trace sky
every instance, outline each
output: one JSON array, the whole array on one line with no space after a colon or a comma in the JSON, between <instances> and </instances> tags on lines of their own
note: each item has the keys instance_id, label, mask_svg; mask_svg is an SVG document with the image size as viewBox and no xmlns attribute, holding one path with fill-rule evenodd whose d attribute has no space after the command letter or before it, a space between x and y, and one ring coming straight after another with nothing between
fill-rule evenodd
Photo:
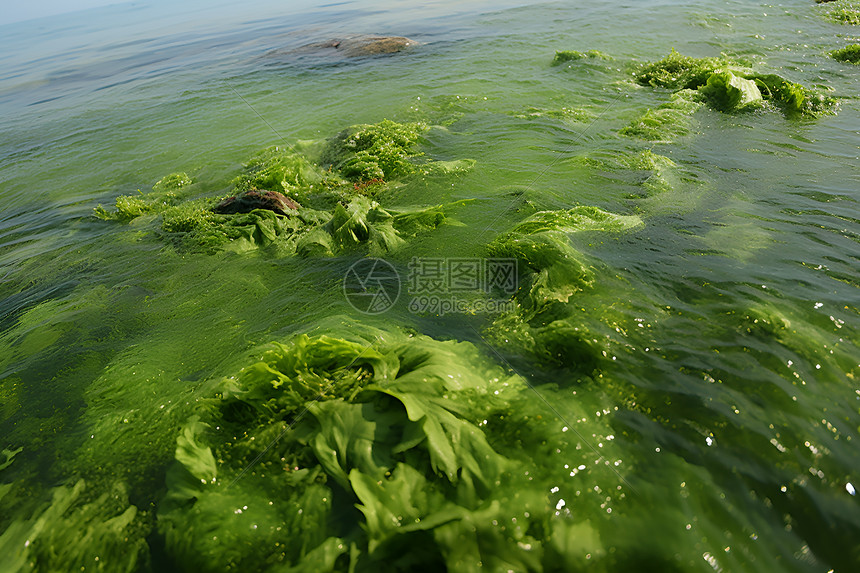
<instances>
[{"instance_id":1,"label":"sky","mask_svg":"<svg viewBox=\"0 0 860 573\"><path fill-rule=\"evenodd\" d=\"M119 3L124 0L28 0L23 2L12 0L0 0L0 25L13 23L31 19L78 11L96 7Z\"/></svg>"}]
</instances>

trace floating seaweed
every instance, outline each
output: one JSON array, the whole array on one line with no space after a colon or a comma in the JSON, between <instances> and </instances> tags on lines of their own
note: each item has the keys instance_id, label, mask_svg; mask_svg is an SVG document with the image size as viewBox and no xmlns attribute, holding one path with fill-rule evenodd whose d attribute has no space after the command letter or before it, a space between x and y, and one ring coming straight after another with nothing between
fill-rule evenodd
<instances>
[{"instance_id":1,"label":"floating seaweed","mask_svg":"<svg viewBox=\"0 0 860 573\"><path fill-rule=\"evenodd\" d=\"M614 58L596 50L589 50L584 52L574 51L556 51L552 64L554 66L560 65L564 63L586 59L613 60Z\"/></svg>"},{"instance_id":2,"label":"floating seaweed","mask_svg":"<svg viewBox=\"0 0 860 573\"><path fill-rule=\"evenodd\" d=\"M827 6L824 8L826 17L831 20L841 24L850 25L860 25L860 3L855 0L839 0L834 2L827 2Z\"/></svg>"},{"instance_id":3,"label":"floating seaweed","mask_svg":"<svg viewBox=\"0 0 860 573\"><path fill-rule=\"evenodd\" d=\"M418 169L413 159L424 154L416 149L421 133L427 130L427 126L420 122L401 124L386 119L377 124L352 126L328 141L320 159L320 165L340 172L345 178L355 181L378 179L388 179L413 173Z\"/></svg>"},{"instance_id":4,"label":"floating seaweed","mask_svg":"<svg viewBox=\"0 0 860 573\"><path fill-rule=\"evenodd\" d=\"M378 124L353 126L321 145L300 144L299 148L276 146L264 149L245 163L243 172L233 180L234 194L227 197L193 197L193 181L184 173L175 173L162 178L149 193L117 197L113 211L99 205L93 214L102 219L128 223L149 216L160 223L154 233L181 248L209 252L222 250L245 251L277 243L280 253L331 256L342 251L364 246L374 254L390 252L405 243L404 238L437 227L445 218L442 206L389 212L370 198L386 190L392 181L412 175L445 176L470 170L476 162L470 159L416 162L424 153L417 148L420 136L428 127L420 123L402 124L384 119Z\"/></svg>"},{"instance_id":5,"label":"floating seaweed","mask_svg":"<svg viewBox=\"0 0 860 573\"><path fill-rule=\"evenodd\" d=\"M757 73L739 63L726 58L694 58L681 55L673 49L665 58L642 67L635 76L636 81L641 85L679 90L696 90L700 98L715 109L725 112L743 111L756 106L759 101L768 102L780 109L787 115L803 115L815 117L832 112L836 102L833 98L825 96L775 74L763 74Z\"/></svg>"},{"instance_id":6,"label":"floating seaweed","mask_svg":"<svg viewBox=\"0 0 860 573\"><path fill-rule=\"evenodd\" d=\"M860 64L860 44L854 44L832 51L830 54L832 58L838 61L856 64Z\"/></svg>"}]
</instances>

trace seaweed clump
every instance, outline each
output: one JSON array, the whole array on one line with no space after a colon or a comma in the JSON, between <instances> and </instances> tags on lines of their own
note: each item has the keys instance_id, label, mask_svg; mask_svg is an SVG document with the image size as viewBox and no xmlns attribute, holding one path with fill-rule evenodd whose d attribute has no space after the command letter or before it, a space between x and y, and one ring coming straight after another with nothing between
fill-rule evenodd
<instances>
[{"instance_id":1,"label":"seaweed clump","mask_svg":"<svg viewBox=\"0 0 860 573\"><path fill-rule=\"evenodd\" d=\"M274 245L283 254L321 255L330 256L343 250L366 246L370 252L381 254L402 246L408 236L438 226L445 217L441 206L391 213L369 198L384 190L396 178L420 172L426 175L446 175L469 170L475 163L469 159L415 162L423 154L417 147L420 136L427 128L423 123L400 123L384 120L378 124L353 126L322 144L300 143L299 148L276 146L262 150L245 163L243 172L233 179L234 192L228 197L194 197L195 185L185 173L172 174L160 180L150 193L117 197L113 212L98 205L94 215L102 219L131 223L141 227L154 220L159 223L156 234L181 248L212 253L222 250L243 251Z\"/></svg>"},{"instance_id":2,"label":"seaweed clump","mask_svg":"<svg viewBox=\"0 0 860 573\"><path fill-rule=\"evenodd\" d=\"M853 44L840 49L835 50L830 53L832 58L838 61L856 64L860 64L860 44Z\"/></svg>"},{"instance_id":3,"label":"seaweed clump","mask_svg":"<svg viewBox=\"0 0 860 573\"><path fill-rule=\"evenodd\" d=\"M839 0L836 2L828 3L826 10L826 16L830 19L841 24L852 25L860 25L860 3L855 0Z\"/></svg>"},{"instance_id":4,"label":"seaweed clump","mask_svg":"<svg viewBox=\"0 0 860 573\"><path fill-rule=\"evenodd\" d=\"M128 572L149 570L150 550L146 540L151 528L148 515L129 503L125 487L118 483L102 491L80 480L73 484L58 486L46 492L51 499L39 507L30 508L18 507L16 513L17 517L10 522L0 536L0 550L4 572L19 573L34 571L117 571ZM7 498L14 502L16 496L27 497L26 480L8 484L0 484L0 507L5 515L11 517L12 512L5 502Z\"/></svg>"},{"instance_id":5,"label":"seaweed clump","mask_svg":"<svg viewBox=\"0 0 860 573\"><path fill-rule=\"evenodd\" d=\"M513 345L523 352L539 357L543 363L558 365L589 374L596 368L602 348L594 335L576 313L575 297L591 289L595 282L595 269L588 259L570 244L569 234L584 232L622 232L642 226L642 220L637 216L624 216L610 213L594 207L580 206L569 210L537 212L517 225L509 232L498 237L488 247L489 257L517 260L517 292L513 295L514 309L499 316L487 330L488 338L501 346L509 347Z\"/></svg>"},{"instance_id":6,"label":"seaweed clump","mask_svg":"<svg viewBox=\"0 0 860 573\"><path fill-rule=\"evenodd\" d=\"M560 65L567 62L576 61L584 59L590 59L611 60L614 58L596 50L589 50L584 52L564 50L566 51L556 51L555 55L552 61L552 65L555 66Z\"/></svg>"},{"instance_id":7,"label":"seaweed clump","mask_svg":"<svg viewBox=\"0 0 860 573\"><path fill-rule=\"evenodd\" d=\"M411 160L424 154L416 149L420 135L428 129L425 124L418 122L400 124L387 119L377 124L352 126L328 141L320 159L320 165L338 171L348 180L359 181L376 179L385 180L398 176L407 175L416 171L418 166Z\"/></svg>"},{"instance_id":8,"label":"seaweed clump","mask_svg":"<svg viewBox=\"0 0 860 573\"><path fill-rule=\"evenodd\" d=\"M192 184L191 178L185 172L178 172L167 175L153 185L152 192L144 194L138 189L136 195L118 196L115 201L115 210L109 211L99 204L94 210L95 216L104 220L112 220L127 222L144 215L158 213L179 203L180 199L179 190Z\"/></svg>"},{"instance_id":9,"label":"seaweed clump","mask_svg":"<svg viewBox=\"0 0 860 573\"><path fill-rule=\"evenodd\" d=\"M338 253L366 246L370 255L376 256L395 251L406 243L405 238L415 235L423 231L434 229L446 219L442 207L423 209L410 212L400 212L384 210L377 202L365 197L359 197L346 204L338 204L327 222L316 227L298 241L296 248L298 253L303 256L332 256Z\"/></svg>"},{"instance_id":10,"label":"seaweed clump","mask_svg":"<svg viewBox=\"0 0 860 573\"><path fill-rule=\"evenodd\" d=\"M557 511L558 497L548 493L560 466L524 444L543 443L549 451L591 458L591 454L576 451L578 441L535 415L536 401L524 380L487 361L472 344L374 330L366 325L344 324L331 334L301 335L288 344L271 343L260 357L218 386L214 398L204 402L178 435L175 458L157 520L170 558L185 569L204 572L231 570L276 571L458 570L505 570L534 571L577 570L604 554L596 528L586 519ZM618 480L607 468L601 479Z\"/></svg>"},{"instance_id":11,"label":"seaweed clump","mask_svg":"<svg viewBox=\"0 0 860 573\"><path fill-rule=\"evenodd\" d=\"M706 83L709 76L716 70L724 66L727 63L719 58L695 58L682 55L673 49L666 57L658 61L645 65L636 75L636 80L638 84L675 90L686 89L696 89Z\"/></svg>"},{"instance_id":12,"label":"seaweed clump","mask_svg":"<svg viewBox=\"0 0 860 573\"><path fill-rule=\"evenodd\" d=\"M787 115L804 115L814 117L831 112L836 101L775 74L760 74L726 58L694 58L682 55L673 50L662 60L643 66L634 78L641 85L672 89L678 93L683 90L694 90L699 99L709 104L712 108L725 112L743 111L755 107L762 102L768 102L779 108Z\"/></svg>"},{"instance_id":13,"label":"seaweed clump","mask_svg":"<svg viewBox=\"0 0 860 573\"><path fill-rule=\"evenodd\" d=\"M757 105L763 101L761 93L755 81L744 78L726 70L713 73L709 76L705 85L698 87L699 91L706 99L713 108L722 111L741 111Z\"/></svg>"},{"instance_id":14,"label":"seaweed clump","mask_svg":"<svg viewBox=\"0 0 860 573\"><path fill-rule=\"evenodd\" d=\"M307 194L326 188L336 187L341 184L336 178L332 179L327 178L325 171L301 154L292 149L281 146L273 146L260 151L244 164L244 172L233 180L237 193L260 190L277 191L301 203L307 200Z\"/></svg>"}]
</instances>

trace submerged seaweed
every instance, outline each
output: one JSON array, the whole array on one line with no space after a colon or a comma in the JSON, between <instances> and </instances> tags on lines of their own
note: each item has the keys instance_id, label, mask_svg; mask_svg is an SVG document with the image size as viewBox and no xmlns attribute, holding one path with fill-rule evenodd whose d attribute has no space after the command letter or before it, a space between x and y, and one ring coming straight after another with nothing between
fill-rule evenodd
<instances>
[{"instance_id":1,"label":"submerged seaweed","mask_svg":"<svg viewBox=\"0 0 860 573\"><path fill-rule=\"evenodd\" d=\"M588 259L571 246L568 234L580 232L621 232L642 226L642 220L637 216L625 216L613 214L594 207L581 206L565 211L544 211L536 213L517 225L509 232L499 237L488 246L488 254L493 257L515 258L518 262L518 292L513 296L517 308L512 312L500 315L486 331L489 339L506 348L517 347L520 352L537 357L544 363L562 365L588 374L595 368L602 349L596 339L573 311L575 297L591 288L595 281L595 269Z\"/></svg>"},{"instance_id":2,"label":"submerged seaweed","mask_svg":"<svg viewBox=\"0 0 860 573\"><path fill-rule=\"evenodd\" d=\"M655 194L670 191L676 188L682 178L678 164L665 156L654 153L649 148L639 153L622 159L621 164L626 168L648 172L647 176L639 184L650 194Z\"/></svg>"},{"instance_id":3,"label":"submerged seaweed","mask_svg":"<svg viewBox=\"0 0 860 573\"><path fill-rule=\"evenodd\" d=\"M654 142L670 143L690 133L691 115L702 106L699 94L691 90L685 89L672 94L670 101L652 110L647 110L640 116L618 132L623 135Z\"/></svg>"},{"instance_id":4,"label":"submerged seaweed","mask_svg":"<svg viewBox=\"0 0 860 573\"><path fill-rule=\"evenodd\" d=\"M158 511L158 525L171 558L189 570L208 572L235 568L254 571L409 570L497 570L567 570L584 566L588 558L603 554L597 531L588 521L555 514L545 485L531 484L532 478L517 469L543 467L547 463L520 438L531 399L525 381L486 361L469 342L445 342L353 325L350 337L298 335L289 345L271 344L258 360L223 382L212 399L187 423L177 439L176 461L169 473L167 494ZM547 447L569 449L565 436L543 424L530 424L529 445L539 436ZM514 515L516 527L507 527ZM577 536L577 544L564 543Z\"/></svg>"},{"instance_id":5,"label":"submerged seaweed","mask_svg":"<svg viewBox=\"0 0 860 573\"><path fill-rule=\"evenodd\" d=\"M519 113L512 113L513 116L522 119L553 118L565 122L578 122L592 120L595 116L586 109L578 108L563 107L556 109L547 109L535 107L530 107Z\"/></svg>"}]
</instances>

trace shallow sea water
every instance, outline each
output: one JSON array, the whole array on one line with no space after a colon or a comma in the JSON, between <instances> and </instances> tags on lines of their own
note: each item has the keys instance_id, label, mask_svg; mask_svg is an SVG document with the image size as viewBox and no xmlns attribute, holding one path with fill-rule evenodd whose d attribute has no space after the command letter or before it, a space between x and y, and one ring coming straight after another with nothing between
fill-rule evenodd
<instances>
[{"instance_id":1,"label":"shallow sea water","mask_svg":"<svg viewBox=\"0 0 860 573\"><path fill-rule=\"evenodd\" d=\"M567 449L530 441L523 429L519 446L541 452L541 469L517 468L545 503L544 511L583 528L554 543L567 566L554 569L539 559L522 570L855 572L860 567L860 108L856 67L831 60L826 53L857 40L860 29L827 21L822 7L808 1L131 3L0 27L0 571L51 570L29 547L79 543L75 566L119 571L115 561L95 561L86 548L95 541L77 530L46 534L38 518L56 507L60 494L81 480L136 507L145 528L146 558L139 558L136 570L201 571L174 555L155 524L181 428L219 381L247 365L259 347L332 324L407 331L441 340L471 341L484 359L533 386L526 423L566 436ZM411 241L407 252L386 257L404 276L411 257L482 257L488 244L536 209L555 210L586 204L622 215L638 215L645 224L624 233L572 233L569 243L589 261L596 276L593 288L574 296L583 328L599 338L602 351L588 370L558 365L487 337L493 316L411 313L406 296L382 315L364 316L349 305L342 288L345 272L365 252L328 258L275 257L270 250L201 254L174 248L152 234L152 218L124 225L94 218L93 208L112 205L117 196L146 192L165 174L185 170L194 179L196 196L221 197L255 151L324 138L352 125L389 119L445 126L431 129L421 143L427 157L442 160L469 158L477 161L469 172L448 177L415 178L378 198L385 208L463 202L450 214L455 221ZM673 48L690 57L718 56L722 52L839 98L837 114L811 119L786 117L777 111L725 114L703 107L693 115L690 133L671 143L649 143L619 135L620 128L669 99L668 91L636 86L630 79L637 65L664 57ZM421 44L407 53L350 60L268 53L353 33L404 35ZM661 192L645 192L642 170L604 168L612 160L649 149L679 165ZM449 570L520 570L491 546L477 543L482 563L441 552ZM261 571L287 571L276 559L279 550L237 543L238 557L213 561L206 570L249 570L243 556L274 552ZM598 50L615 58L551 66L555 50ZM550 542L551 534L530 530L510 543ZM407 559L391 561L400 570L422 570ZM124 510L85 518L101 523Z\"/></svg>"}]
</instances>

